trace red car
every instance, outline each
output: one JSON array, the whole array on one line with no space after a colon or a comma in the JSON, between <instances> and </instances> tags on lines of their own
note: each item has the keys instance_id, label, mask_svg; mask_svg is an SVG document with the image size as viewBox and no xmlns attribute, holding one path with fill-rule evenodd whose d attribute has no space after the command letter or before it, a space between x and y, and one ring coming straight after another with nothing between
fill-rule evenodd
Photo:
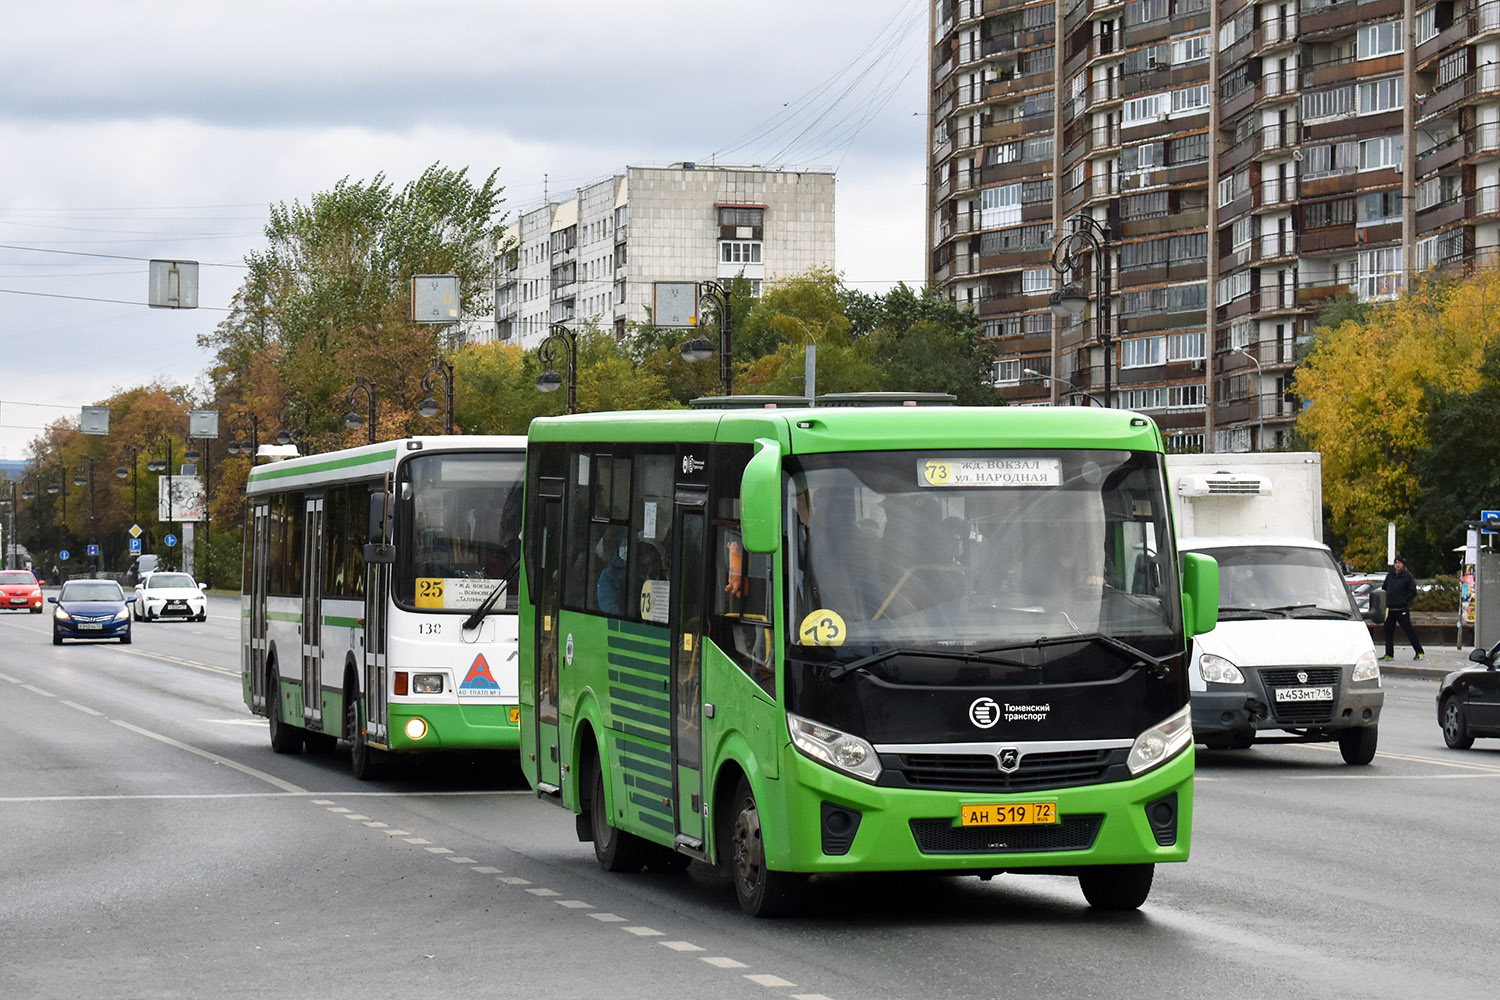
<instances>
[{"instance_id":1,"label":"red car","mask_svg":"<svg viewBox=\"0 0 1500 1000\"><path fill-rule=\"evenodd\" d=\"M43 597L40 585L35 575L25 570L0 570L0 609L11 610L27 609L36 614L42 613L43 605Z\"/></svg>"}]
</instances>

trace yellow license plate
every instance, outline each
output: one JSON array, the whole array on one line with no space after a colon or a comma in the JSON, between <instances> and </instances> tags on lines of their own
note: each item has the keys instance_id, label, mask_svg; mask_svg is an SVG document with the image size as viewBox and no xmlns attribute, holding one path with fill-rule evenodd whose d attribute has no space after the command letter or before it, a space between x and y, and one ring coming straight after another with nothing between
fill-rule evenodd
<instances>
[{"instance_id":1,"label":"yellow license plate","mask_svg":"<svg viewBox=\"0 0 1500 1000\"><path fill-rule=\"evenodd\" d=\"M1059 823L1060 819L1055 802L1036 802L1032 803L961 805L960 826L1015 825L1042 825Z\"/></svg>"}]
</instances>

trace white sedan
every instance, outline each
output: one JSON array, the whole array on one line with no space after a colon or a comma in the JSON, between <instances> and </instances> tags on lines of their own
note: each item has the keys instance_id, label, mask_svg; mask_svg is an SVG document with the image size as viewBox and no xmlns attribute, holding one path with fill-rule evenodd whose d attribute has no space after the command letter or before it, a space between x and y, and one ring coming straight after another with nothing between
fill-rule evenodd
<instances>
[{"instance_id":1,"label":"white sedan","mask_svg":"<svg viewBox=\"0 0 1500 1000\"><path fill-rule=\"evenodd\" d=\"M171 617L201 621L206 620L206 598L202 588L189 574L180 572L158 571L146 574L135 586L134 613L136 620L153 620Z\"/></svg>"}]
</instances>

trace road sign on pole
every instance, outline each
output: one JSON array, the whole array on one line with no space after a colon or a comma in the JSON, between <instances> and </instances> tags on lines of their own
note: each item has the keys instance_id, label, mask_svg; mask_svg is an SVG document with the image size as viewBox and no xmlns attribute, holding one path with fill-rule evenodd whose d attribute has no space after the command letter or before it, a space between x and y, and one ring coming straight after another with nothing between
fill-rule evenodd
<instances>
[{"instance_id":1,"label":"road sign on pole","mask_svg":"<svg viewBox=\"0 0 1500 1000\"><path fill-rule=\"evenodd\" d=\"M141 553L142 549L142 542L140 538L132 538L128 540L129 544L129 552L133 555L137 555Z\"/></svg>"},{"instance_id":2,"label":"road sign on pole","mask_svg":"<svg viewBox=\"0 0 1500 1000\"><path fill-rule=\"evenodd\" d=\"M178 540L176 535L168 533L164 536L163 540L165 545L170 548L175 546Z\"/></svg>"}]
</instances>

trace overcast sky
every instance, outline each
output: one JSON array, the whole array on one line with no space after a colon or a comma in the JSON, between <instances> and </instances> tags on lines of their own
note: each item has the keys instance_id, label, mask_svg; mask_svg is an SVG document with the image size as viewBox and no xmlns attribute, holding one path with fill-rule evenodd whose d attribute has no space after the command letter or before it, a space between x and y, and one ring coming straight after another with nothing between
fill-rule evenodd
<instances>
[{"instance_id":1,"label":"overcast sky","mask_svg":"<svg viewBox=\"0 0 1500 1000\"><path fill-rule=\"evenodd\" d=\"M6 56L0 70L0 458L20 458L41 425L128 387L156 381L200 387L209 359L195 339L215 326L243 277L246 252L262 247L268 204L306 200L345 177L364 181L383 171L397 188L437 161L481 178L498 167L511 215L629 166L688 161L836 169L837 267L850 284L871 292L922 280L926 0L763 0L751 5L694 0L531 2L484 0L258 2L252 5L116 0L53 0L6 8ZM201 261L198 311L147 309L147 259Z\"/></svg>"}]
</instances>

